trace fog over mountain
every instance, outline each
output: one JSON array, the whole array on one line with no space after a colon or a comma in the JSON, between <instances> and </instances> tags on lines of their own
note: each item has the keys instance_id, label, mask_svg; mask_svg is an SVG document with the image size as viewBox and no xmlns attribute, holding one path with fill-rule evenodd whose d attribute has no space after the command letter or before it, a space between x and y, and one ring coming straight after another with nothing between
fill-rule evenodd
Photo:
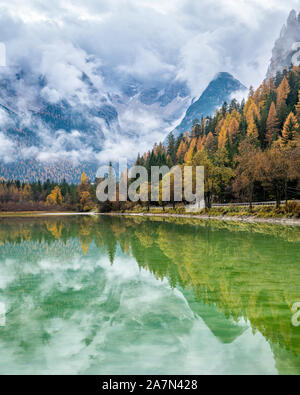
<instances>
[{"instance_id":1,"label":"fog over mountain","mask_svg":"<svg viewBox=\"0 0 300 395\"><path fill-rule=\"evenodd\" d=\"M256 85L263 79L274 41L291 8L297 5L297 1L267 1L263 4L254 0L245 1L242 8L239 0L232 0L229 8L227 0L219 0L217 4L209 0L197 2L191 0L159 1L138 0L80 1L42 1L0 0L0 41L6 45L6 67L0 67L0 176L25 179L40 178L58 178L77 179L84 167L92 177L99 164L124 157L133 160L138 152L143 152L150 148L155 141L160 141L180 123L191 103L196 101L218 72L229 72L245 86Z\"/></svg>"},{"instance_id":2,"label":"fog over mountain","mask_svg":"<svg viewBox=\"0 0 300 395\"><path fill-rule=\"evenodd\" d=\"M173 134L177 136L191 130L195 121L199 121L203 117L210 116L214 114L216 108L221 107L224 102L229 103L233 97L246 96L248 91L246 87L237 80L229 73L221 72L216 75L202 94L199 99L192 103L190 107L188 108L184 117L179 125L174 129Z\"/></svg>"},{"instance_id":3,"label":"fog over mountain","mask_svg":"<svg viewBox=\"0 0 300 395\"><path fill-rule=\"evenodd\" d=\"M288 68L292 64L299 62L300 54L299 50L300 48L300 12L297 16L296 10L292 10L289 15L286 22L283 26L281 30L279 38L276 41L272 53L271 63L270 64L267 75L268 78L275 76L277 72L281 72L284 68Z\"/></svg>"}]
</instances>

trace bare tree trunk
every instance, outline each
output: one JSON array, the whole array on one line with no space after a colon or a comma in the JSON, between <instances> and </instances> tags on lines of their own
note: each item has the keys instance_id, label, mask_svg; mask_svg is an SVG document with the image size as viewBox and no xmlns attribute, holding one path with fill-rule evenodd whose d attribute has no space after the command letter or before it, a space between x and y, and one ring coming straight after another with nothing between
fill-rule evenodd
<instances>
[{"instance_id":1,"label":"bare tree trunk","mask_svg":"<svg viewBox=\"0 0 300 395\"><path fill-rule=\"evenodd\" d=\"M279 192L277 188L276 193L276 207L278 210L281 206L281 197Z\"/></svg>"},{"instance_id":2,"label":"bare tree trunk","mask_svg":"<svg viewBox=\"0 0 300 395\"><path fill-rule=\"evenodd\" d=\"M253 184L250 189L249 197L250 209L251 214L253 210L253 189L254 191Z\"/></svg>"},{"instance_id":3,"label":"bare tree trunk","mask_svg":"<svg viewBox=\"0 0 300 395\"><path fill-rule=\"evenodd\" d=\"M209 192L208 191L205 195L205 208L209 210L210 208L211 210L211 193Z\"/></svg>"}]
</instances>

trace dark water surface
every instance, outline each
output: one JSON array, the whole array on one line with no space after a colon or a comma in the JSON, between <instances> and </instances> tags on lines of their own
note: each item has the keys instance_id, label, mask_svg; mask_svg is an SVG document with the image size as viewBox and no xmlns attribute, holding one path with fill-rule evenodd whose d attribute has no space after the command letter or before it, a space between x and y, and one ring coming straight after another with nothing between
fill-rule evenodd
<instances>
[{"instance_id":1,"label":"dark water surface","mask_svg":"<svg viewBox=\"0 0 300 395\"><path fill-rule=\"evenodd\" d=\"M0 373L133 374L175 374L254 373L271 374L300 373L300 328L293 307L300 299L300 228L260 224L256 225L200 222L198 220L103 217L15 219L0 220Z\"/></svg>"}]
</instances>

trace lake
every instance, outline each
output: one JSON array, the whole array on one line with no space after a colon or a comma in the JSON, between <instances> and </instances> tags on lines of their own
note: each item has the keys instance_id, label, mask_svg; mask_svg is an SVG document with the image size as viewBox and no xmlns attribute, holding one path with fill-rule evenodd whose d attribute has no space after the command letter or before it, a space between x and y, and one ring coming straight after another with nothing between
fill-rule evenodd
<instances>
[{"instance_id":1,"label":"lake","mask_svg":"<svg viewBox=\"0 0 300 395\"><path fill-rule=\"evenodd\" d=\"M115 217L106 216L73 217L14 218L0 219L0 374L265 374L300 374L300 328L292 307L300 300L300 228L265 224L241 224L169 218Z\"/></svg>"}]
</instances>

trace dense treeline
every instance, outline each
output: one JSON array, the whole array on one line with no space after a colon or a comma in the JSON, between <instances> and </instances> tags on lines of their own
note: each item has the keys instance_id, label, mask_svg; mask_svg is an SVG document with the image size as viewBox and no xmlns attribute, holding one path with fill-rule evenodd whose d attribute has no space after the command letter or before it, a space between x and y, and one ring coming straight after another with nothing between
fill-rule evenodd
<instances>
[{"instance_id":1,"label":"dense treeline","mask_svg":"<svg viewBox=\"0 0 300 395\"><path fill-rule=\"evenodd\" d=\"M48 181L44 182L22 183L19 181L6 181L0 178L0 211L26 211L30 210L34 211L47 210L65 210L88 211L92 210L96 205L96 198L95 187L89 181L87 175L83 172L80 185L68 184L65 180L60 184Z\"/></svg>"},{"instance_id":2,"label":"dense treeline","mask_svg":"<svg viewBox=\"0 0 300 395\"><path fill-rule=\"evenodd\" d=\"M97 164L93 163L89 163L79 164L75 166L71 162L59 160L60 161L44 162L40 162L34 159L21 160L21 159L16 162L0 163L0 175L7 180L22 180L22 182L29 183L40 181L42 183L46 182L47 180L54 181L61 184L64 180L70 184L78 184L80 181L83 170L91 180L96 173L97 169ZM20 143L15 139L15 133L10 133L9 137L15 144L15 146L19 146ZM21 142L25 146L29 146L30 142Z\"/></svg>"},{"instance_id":3,"label":"dense treeline","mask_svg":"<svg viewBox=\"0 0 300 395\"><path fill-rule=\"evenodd\" d=\"M300 67L295 67L277 74L276 78L263 82L256 91L251 87L248 100L240 103L233 99L230 105L224 103L222 107L216 111L214 116L195 120L193 129L175 139L173 134L168 135L167 144L156 144L152 150L137 158L136 164L146 166L150 175L152 166L161 166L166 165L170 168L175 165L183 166L187 165L204 166L205 170L205 198L207 207L211 207L212 202L223 202L265 200L274 199L279 207L281 199L294 199L300 197Z\"/></svg>"}]
</instances>

